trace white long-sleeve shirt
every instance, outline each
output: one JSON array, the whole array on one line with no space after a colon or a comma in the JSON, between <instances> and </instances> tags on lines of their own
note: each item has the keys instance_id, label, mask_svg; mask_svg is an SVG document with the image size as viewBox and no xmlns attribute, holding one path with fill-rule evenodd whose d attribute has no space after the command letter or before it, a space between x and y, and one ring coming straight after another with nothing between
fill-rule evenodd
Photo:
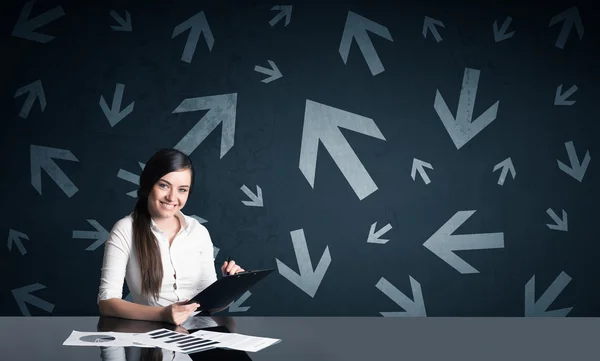
<instances>
[{"instance_id":1,"label":"white long-sleeve shirt","mask_svg":"<svg viewBox=\"0 0 600 361\"><path fill-rule=\"evenodd\" d=\"M208 230L194 218L178 212L177 216L182 226L170 246L168 240L152 219L151 228L158 241L163 267L163 279L158 302L151 296L143 297L141 293L141 274L133 240L132 228L133 222L132 213L115 223L105 244L99 291L96 302L113 298L122 298L123 282L125 280L129 289L133 303L155 306L165 306L191 298L217 280L214 261L213 246Z\"/></svg>"}]
</instances>

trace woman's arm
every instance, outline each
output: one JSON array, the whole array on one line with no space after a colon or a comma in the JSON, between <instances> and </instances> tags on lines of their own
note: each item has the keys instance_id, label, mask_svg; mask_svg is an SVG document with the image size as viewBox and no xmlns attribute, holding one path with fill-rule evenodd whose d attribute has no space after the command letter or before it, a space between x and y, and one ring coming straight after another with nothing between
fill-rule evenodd
<instances>
[{"instance_id":1,"label":"woman's arm","mask_svg":"<svg viewBox=\"0 0 600 361\"><path fill-rule=\"evenodd\" d=\"M105 300L101 300L98 302L100 314L106 316L119 317L128 319L154 321L164 322L168 321L165 314L165 307L157 306L150 306L133 303L119 298L113 298Z\"/></svg>"}]
</instances>

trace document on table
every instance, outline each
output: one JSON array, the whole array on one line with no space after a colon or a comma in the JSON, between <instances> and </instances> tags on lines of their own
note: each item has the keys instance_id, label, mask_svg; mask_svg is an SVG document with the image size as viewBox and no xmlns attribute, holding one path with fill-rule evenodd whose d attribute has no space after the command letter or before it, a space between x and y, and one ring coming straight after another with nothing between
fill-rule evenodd
<instances>
[{"instance_id":1,"label":"document on table","mask_svg":"<svg viewBox=\"0 0 600 361\"><path fill-rule=\"evenodd\" d=\"M74 330L62 344L66 346L101 346L105 347L114 346L125 346L146 347L150 348L155 346L145 345L134 341L129 338L130 333L112 332L83 332Z\"/></svg>"},{"instance_id":2,"label":"document on table","mask_svg":"<svg viewBox=\"0 0 600 361\"><path fill-rule=\"evenodd\" d=\"M250 352L256 352L282 341L279 339L251 336L235 333L227 333L202 330L198 330L190 335L205 339L219 342L219 348L226 348Z\"/></svg>"},{"instance_id":3,"label":"document on table","mask_svg":"<svg viewBox=\"0 0 600 361\"><path fill-rule=\"evenodd\" d=\"M144 344L162 348L186 354L209 350L221 346L219 342L188 334L177 332L163 328L144 333L132 333L127 335L126 338L133 342L138 342Z\"/></svg>"}]
</instances>

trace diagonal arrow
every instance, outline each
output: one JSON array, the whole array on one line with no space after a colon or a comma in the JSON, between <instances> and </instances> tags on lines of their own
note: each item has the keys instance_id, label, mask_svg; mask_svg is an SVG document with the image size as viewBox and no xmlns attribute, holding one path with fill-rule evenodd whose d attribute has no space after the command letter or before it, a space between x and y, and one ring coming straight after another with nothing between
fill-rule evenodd
<instances>
[{"instance_id":1,"label":"diagonal arrow","mask_svg":"<svg viewBox=\"0 0 600 361\"><path fill-rule=\"evenodd\" d=\"M379 231L375 232L377 222L376 222L371 225L369 232L367 243L372 243L383 244L387 243L390 239L381 239L379 238L392 229L392 227L389 223L380 229Z\"/></svg>"},{"instance_id":2,"label":"diagonal arrow","mask_svg":"<svg viewBox=\"0 0 600 361\"><path fill-rule=\"evenodd\" d=\"M409 298L384 278L381 278L376 285L377 288L397 304L405 310L405 312L379 312L385 317L426 317L426 311L420 283L418 282L410 276L409 277L414 301Z\"/></svg>"},{"instance_id":3,"label":"diagonal arrow","mask_svg":"<svg viewBox=\"0 0 600 361\"><path fill-rule=\"evenodd\" d=\"M554 220L555 224L547 224L547 225L550 229L562 231L568 232L568 223L567 214L564 210L563 208L562 213L562 219L550 208L548 208L546 212L550 217Z\"/></svg>"},{"instance_id":4,"label":"diagonal arrow","mask_svg":"<svg viewBox=\"0 0 600 361\"><path fill-rule=\"evenodd\" d=\"M176 37L186 30L191 29L187 39L181 59L181 60L190 64L196 48L201 33L204 33L204 38L210 51L211 51L214 43L214 38L205 15L203 11L198 13L182 23L176 26L173 31L172 38Z\"/></svg>"},{"instance_id":5,"label":"diagonal arrow","mask_svg":"<svg viewBox=\"0 0 600 361\"><path fill-rule=\"evenodd\" d=\"M28 303L45 311L52 313L54 305L35 296L31 295L32 292L47 288L44 285L37 283L15 289L11 291L18 305L21 312L24 316L31 316L31 315L25 303Z\"/></svg>"},{"instance_id":6,"label":"diagonal arrow","mask_svg":"<svg viewBox=\"0 0 600 361\"><path fill-rule=\"evenodd\" d=\"M474 209L467 211L459 211L452 217L426 241L423 245L432 252L452 267L462 274L469 274L478 273L480 272L455 254L454 251L504 248L503 232L498 233L472 234L453 235L453 232L457 229L469 218L476 212Z\"/></svg>"},{"instance_id":7,"label":"diagonal arrow","mask_svg":"<svg viewBox=\"0 0 600 361\"><path fill-rule=\"evenodd\" d=\"M416 181L416 172L418 171L419 174L424 181L426 185L430 183L430 179L426 173L425 169L423 168L428 168L432 170L433 170L433 168L431 164L427 162L425 162L416 158L413 158L413 161L411 169L411 178Z\"/></svg>"},{"instance_id":8,"label":"diagonal arrow","mask_svg":"<svg viewBox=\"0 0 600 361\"><path fill-rule=\"evenodd\" d=\"M278 259L276 259L278 270L280 274L313 298L317 291L331 262L331 258L329 250L327 246L315 270L313 268L304 234L303 229L300 229L290 232L291 236L300 274L295 272Z\"/></svg>"},{"instance_id":9,"label":"diagonal arrow","mask_svg":"<svg viewBox=\"0 0 600 361\"><path fill-rule=\"evenodd\" d=\"M22 255L25 255L27 252L22 243L21 238L28 240L29 240L29 236L24 233L11 229L9 229L8 242L7 246L9 250L12 250L12 243L14 242Z\"/></svg>"},{"instance_id":10,"label":"diagonal arrow","mask_svg":"<svg viewBox=\"0 0 600 361\"><path fill-rule=\"evenodd\" d=\"M493 32L494 38L496 43L510 38L514 35L514 31L507 33L506 32L512 21L512 19L510 16L505 19L500 29L498 29L497 21L494 21L493 26Z\"/></svg>"},{"instance_id":11,"label":"diagonal arrow","mask_svg":"<svg viewBox=\"0 0 600 361\"><path fill-rule=\"evenodd\" d=\"M562 93L562 89L563 85L562 84L557 87L554 100L554 105L563 105L568 106L572 105L577 101L571 100L567 100L570 96L578 90L578 87L575 85L571 86L565 93Z\"/></svg>"},{"instance_id":12,"label":"diagonal arrow","mask_svg":"<svg viewBox=\"0 0 600 361\"><path fill-rule=\"evenodd\" d=\"M263 201L262 192L261 188L257 185L257 194L252 193L246 185L243 185L240 189L252 200L250 201L243 201L241 202L247 206L262 207L263 207Z\"/></svg>"},{"instance_id":13,"label":"diagonal arrow","mask_svg":"<svg viewBox=\"0 0 600 361\"><path fill-rule=\"evenodd\" d=\"M283 26L287 26L290 22L292 13L292 5L276 5L271 8L271 11L276 10L280 11L277 15L270 20L269 23L271 27L278 23L284 16L285 18L285 25Z\"/></svg>"},{"instance_id":14,"label":"diagonal arrow","mask_svg":"<svg viewBox=\"0 0 600 361\"><path fill-rule=\"evenodd\" d=\"M422 34L425 39L427 36L427 29L431 32L435 39L438 43L443 40L438 31L436 27L436 25L445 28L445 25L441 21L425 16L422 30Z\"/></svg>"},{"instance_id":15,"label":"diagonal arrow","mask_svg":"<svg viewBox=\"0 0 600 361\"><path fill-rule=\"evenodd\" d=\"M12 31L12 36L34 41L42 43L46 43L54 39L56 37L35 32L36 29L49 23L59 18L65 14L61 6L55 7L31 19L28 19L31 13L32 8L36 0L31 0L24 5L17 21Z\"/></svg>"},{"instance_id":16,"label":"diagonal arrow","mask_svg":"<svg viewBox=\"0 0 600 361\"><path fill-rule=\"evenodd\" d=\"M246 291L241 297L230 305L228 311L231 312L246 312L250 307L251 306L241 307L241 306L251 295L250 291Z\"/></svg>"},{"instance_id":17,"label":"diagonal arrow","mask_svg":"<svg viewBox=\"0 0 600 361\"><path fill-rule=\"evenodd\" d=\"M127 181L139 186L139 180L140 176L125 170L121 169L119 169L117 176L119 178ZM128 196L135 198L137 198L137 190L127 193ZM138 163L143 171L145 164L141 162L138 162Z\"/></svg>"},{"instance_id":18,"label":"diagonal arrow","mask_svg":"<svg viewBox=\"0 0 600 361\"><path fill-rule=\"evenodd\" d=\"M88 223L90 223L96 230L96 232L92 231L87 231L73 230L72 237L80 239L96 239L96 241L88 247L87 246L86 251L92 251L96 249L103 244L107 240L109 236L109 232L103 227L95 220L91 219L87 219Z\"/></svg>"},{"instance_id":19,"label":"diagonal arrow","mask_svg":"<svg viewBox=\"0 0 600 361\"><path fill-rule=\"evenodd\" d=\"M274 62L270 60L267 60L271 67L271 69L266 68L256 65L254 69L254 71L256 71L262 73L266 75L270 76L260 81L264 83L269 83L282 77L283 76L282 74Z\"/></svg>"},{"instance_id":20,"label":"diagonal arrow","mask_svg":"<svg viewBox=\"0 0 600 361\"><path fill-rule=\"evenodd\" d=\"M509 170L513 179L516 177L516 172L514 166L510 157L501 162L494 166L493 171L494 172L499 169L502 169L498 182L499 185L503 185L505 181L508 172Z\"/></svg>"},{"instance_id":21,"label":"diagonal arrow","mask_svg":"<svg viewBox=\"0 0 600 361\"><path fill-rule=\"evenodd\" d=\"M23 105L19 114L20 117L26 119L28 116L36 98L39 99L40 106L43 113L47 104L44 91L41 80L37 80L18 89L15 93L14 98L18 97L26 93L28 93L26 100Z\"/></svg>"},{"instance_id":22,"label":"diagonal arrow","mask_svg":"<svg viewBox=\"0 0 600 361\"><path fill-rule=\"evenodd\" d=\"M569 159L570 167L558 160L557 160L559 168L566 173L580 182L582 182L591 159L589 152L587 150L581 165L579 162L573 142L571 141L565 143L565 145Z\"/></svg>"},{"instance_id":23,"label":"diagonal arrow","mask_svg":"<svg viewBox=\"0 0 600 361\"><path fill-rule=\"evenodd\" d=\"M61 149L41 146L30 145L31 183L41 196L42 192L41 175L42 169L46 171L48 174L70 199L73 195L79 190L73 183L57 165L51 158L80 162L79 161L70 150Z\"/></svg>"},{"instance_id":24,"label":"diagonal arrow","mask_svg":"<svg viewBox=\"0 0 600 361\"><path fill-rule=\"evenodd\" d=\"M434 103L434 108L442 121L457 149L459 149L486 127L496 118L499 101L498 101L472 122L473 111L477 92L480 71L475 69L465 68L456 117L454 118L439 91L436 88L436 95Z\"/></svg>"},{"instance_id":25,"label":"diagonal arrow","mask_svg":"<svg viewBox=\"0 0 600 361\"><path fill-rule=\"evenodd\" d=\"M319 142L325 147L361 201L379 188L376 185L341 132L340 127L383 140L386 140L372 119L312 101L307 99L306 103L300 155L299 167L310 185L314 188L315 175Z\"/></svg>"},{"instance_id":26,"label":"diagonal arrow","mask_svg":"<svg viewBox=\"0 0 600 361\"><path fill-rule=\"evenodd\" d=\"M110 27L116 31L120 31L131 32L132 30L132 22L130 14L127 10L125 10L126 18L126 20L121 17L116 11L112 10L111 10L109 14L120 24L118 26L114 25Z\"/></svg>"},{"instance_id":27,"label":"diagonal arrow","mask_svg":"<svg viewBox=\"0 0 600 361\"><path fill-rule=\"evenodd\" d=\"M203 218L196 215L191 215L191 217L195 218L200 224L206 223L209 222L205 219L203 219Z\"/></svg>"},{"instance_id":28,"label":"diagonal arrow","mask_svg":"<svg viewBox=\"0 0 600 361\"><path fill-rule=\"evenodd\" d=\"M101 94L100 101L100 106L102 110L109 122L112 127L118 123L132 112L134 108L134 102L130 103L124 110L120 110L123 98L124 89L125 85L117 82L111 108L109 108L107 103Z\"/></svg>"},{"instance_id":29,"label":"diagonal arrow","mask_svg":"<svg viewBox=\"0 0 600 361\"><path fill-rule=\"evenodd\" d=\"M391 35L386 27L374 22L349 10L347 17L339 48L339 52L346 65L353 38L355 39L358 46L362 53L373 76L379 74L385 70L367 33L367 30L388 40L393 42Z\"/></svg>"},{"instance_id":30,"label":"diagonal arrow","mask_svg":"<svg viewBox=\"0 0 600 361\"><path fill-rule=\"evenodd\" d=\"M566 287L572 278L562 271L537 301L535 303L535 275L529 280L525 286L525 317L565 317L571 311L573 307L565 308L551 311L547 311L548 307L555 301L558 296Z\"/></svg>"},{"instance_id":31,"label":"diagonal arrow","mask_svg":"<svg viewBox=\"0 0 600 361\"><path fill-rule=\"evenodd\" d=\"M556 42L555 46L561 49L563 49L570 33L574 25L575 25L580 41L584 34L584 29L581 17L578 10L577 6L574 6L556 15L550 20L549 27L563 21L563 25L560 32Z\"/></svg>"}]
</instances>

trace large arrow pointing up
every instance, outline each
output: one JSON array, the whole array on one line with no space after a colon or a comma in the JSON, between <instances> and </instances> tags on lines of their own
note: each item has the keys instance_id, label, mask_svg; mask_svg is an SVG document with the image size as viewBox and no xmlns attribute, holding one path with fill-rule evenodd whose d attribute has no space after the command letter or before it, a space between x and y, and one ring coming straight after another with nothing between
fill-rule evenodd
<instances>
[{"instance_id":1,"label":"large arrow pointing up","mask_svg":"<svg viewBox=\"0 0 600 361\"><path fill-rule=\"evenodd\" d=\"M51 158L73 161L78 161L78 159L68 150L46 147L42 146L32 145L30 146L31 176L31 183L41 196L42 193L41 172L43 168L48 174L70 199L73 195L79 190L73 183L57 165Z\"/></svg>"},{"instance_id":2,"label":"large arrow pointing up","mask_svg":"<svg viewBox=\"0 0 600 361\"><path fill-rule=\"evenodd\" d=\"M323 144L359 198L360 201L378 189L378 188L339 129L341 127L382 140L386 140L372 119L309 100L307 100L306 104L299 165L300 169L310 184L314 188L315 175L319 142Z\"/></svg>"},{"instance_id":3,"label":"large arrow pointing up","mask_svg":"<svg viewBox=\"0 0 600 361\"><path fill-rule=\"evenodd\" d=\"M172 35L172 39L190 28L190 33L189 33L181 60L185 62L190 63L195 52L196 47L201 33L203 33L206 42L210 51L211 51L214 43L214 38L205 15L203 11L202 11L175 27Z\"/></svg>"},{"instance_id":4,"label":"large arrow pointing up","mask_svg":"<svg viewBox=\"0 0 600 361\"><path fill-rule=\"evenodd\" d=\"M44 34L36 33L35 30L40 27L45 25L59 18L65 14L62 7L58 6L39 15L32 19L28 19L35 1L36 0L31 0L24 5L22 9L19 17L12 31L12 36L13 36L42 43L47 43L56 37Z\"/></svg>"}]
</instances>

